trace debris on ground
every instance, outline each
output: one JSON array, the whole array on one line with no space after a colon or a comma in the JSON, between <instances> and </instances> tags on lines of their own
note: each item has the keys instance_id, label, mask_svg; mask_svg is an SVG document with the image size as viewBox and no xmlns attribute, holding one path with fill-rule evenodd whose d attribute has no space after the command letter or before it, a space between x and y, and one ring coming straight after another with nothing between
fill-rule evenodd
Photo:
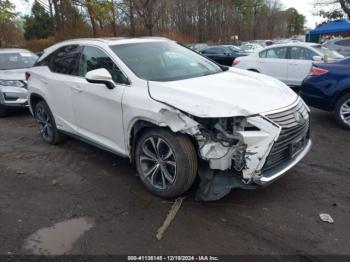
<instances>
[{"instance_id":1,"label":"debris on ground","mask_svg":"<svg viewBox=\"0 0 350 262\"><path fill-rule=\"evenodd\" d=\"M323 222L327 222L331 224L335 223L334 222L333 218L328 214L320 214L320 218Z\"/></svg>"},{"instance_id":2,"label":"debris on ground","mask_svg":"<svg viewBox=\"0 0 350 262\"><path fill-rule=\"evenodd\" d=\"M25 171L21 170L19 170L15 172L17 173L15 174L20 175L25 174Z\"/></svg>"},{"instance_id":3,"label":"debris on ground","mask_svg":"<svg viewBox=\"0 0 350 262\"><path fill-rule=\"evenodd\" d=\"M162 226L158 229L156 237L159 240L161 240L166 230L174 219L182 204L185 198L186 197L181 197L176 199L167 216Z\"/></svg>"}]
</instances>

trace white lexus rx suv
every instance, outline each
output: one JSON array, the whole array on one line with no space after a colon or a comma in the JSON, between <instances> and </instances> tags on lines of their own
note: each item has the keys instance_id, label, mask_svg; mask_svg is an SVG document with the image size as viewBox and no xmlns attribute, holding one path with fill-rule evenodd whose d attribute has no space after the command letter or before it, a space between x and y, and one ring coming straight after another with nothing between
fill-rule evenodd
<instances>
[{"instance_id":1,"label":"white lexus rx suv","mask_svg":"<svg viewBox=\"0 0 350 262\"><path fill-rule=\"evenodd\" d=\"M283 83L271 77L244 70L220 66L200 55L170 40L162 38L114 39L81 39L62 42L47 49L34 67L28 71L29 105L38 125L43 140L50 144L59 144L69 135L121 156L128 157L135 163L141 180L152 193L165 198L180 196L190 188L198 176L200 181L196 197L201 200L217 200L229 193L232 188L252 189L269 184L279 178L302 159L311 148L309 129L309 109L299 97Z\"/></svg>"}]
</instances>

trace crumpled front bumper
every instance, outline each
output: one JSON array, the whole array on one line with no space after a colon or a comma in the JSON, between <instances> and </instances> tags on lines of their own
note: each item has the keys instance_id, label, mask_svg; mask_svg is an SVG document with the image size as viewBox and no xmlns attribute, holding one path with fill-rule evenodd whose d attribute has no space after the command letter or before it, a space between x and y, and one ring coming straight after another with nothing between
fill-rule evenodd
<instances>
[{"instance_id":1,"label":"crumpled front bumper","mask_svg":"<svg viewBox=\"0 0 350 262\"><path fill-rule=\"evenodd\" d=\"M280 178L284 175L307 155L311 149L312 145L312 141L308 140L307 144L301 152L289 161L280 166L277 169L270 172L264 173L261 176L254 179L254 183L255 183L261 186L266 186L270 184Z\"/></svg>"},{"instance_id":2,"label":"crumpled front bumper","mask_svg":"<svg viewBox=\"0 0 350 262\"><path fill-rule=\"evenodd\" d=\"M238 131L246 146L245 159L245 166L240 174L230 168L221 169L212 167L221 167L226 165L217 165L214 161L222 161L226 158L210 159L208 168L200 173L201 180L204 181L201 185L197 195L197 199L207 201L214 201L219 199L229 193L231 189L235 188L252 189L262 186L266 186L280 178L290 169L303 159L310 150L312 145L310 137L310 125L309 110L302 100L298 99L294 104L280 111L260 115L247 118L247 122L260 130L252 131ZM226 159L232 159L229 155Z\"/></svg>"}]
</instances>

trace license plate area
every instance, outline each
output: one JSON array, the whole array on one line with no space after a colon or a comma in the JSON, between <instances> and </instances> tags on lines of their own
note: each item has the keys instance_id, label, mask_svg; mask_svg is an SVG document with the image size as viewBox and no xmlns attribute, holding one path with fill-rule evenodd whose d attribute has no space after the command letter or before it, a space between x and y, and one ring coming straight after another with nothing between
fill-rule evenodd
<instances>
[{"instance_id":1,"label":"license plate area","mask_svg":"<svg viewBox=\"0 0 350 262\"><path fill-rule=\"evenodd\" d=\"M292 143L291 146L290 151L291 149L291 158L293 158L301 152L304 147L304 146L306 142L306 137L302 137Z\"/></svg>"}]
</instances>

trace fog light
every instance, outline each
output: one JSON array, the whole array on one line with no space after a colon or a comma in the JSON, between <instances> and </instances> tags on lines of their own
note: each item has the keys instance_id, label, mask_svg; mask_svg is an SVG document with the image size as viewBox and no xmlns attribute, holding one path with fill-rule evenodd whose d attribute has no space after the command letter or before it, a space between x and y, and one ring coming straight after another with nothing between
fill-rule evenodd
<instances>
[{"instance_id":1,"label":"fog light","mask_svg":"<svg viewBox=\"0 0 350 262\"><path fill-rule=\"evenodd\" d=\"M14 96L9 95L6 93L4 93L4 97L6 101L15 101L19 98Z\"/></svg>"}]
</instances>

